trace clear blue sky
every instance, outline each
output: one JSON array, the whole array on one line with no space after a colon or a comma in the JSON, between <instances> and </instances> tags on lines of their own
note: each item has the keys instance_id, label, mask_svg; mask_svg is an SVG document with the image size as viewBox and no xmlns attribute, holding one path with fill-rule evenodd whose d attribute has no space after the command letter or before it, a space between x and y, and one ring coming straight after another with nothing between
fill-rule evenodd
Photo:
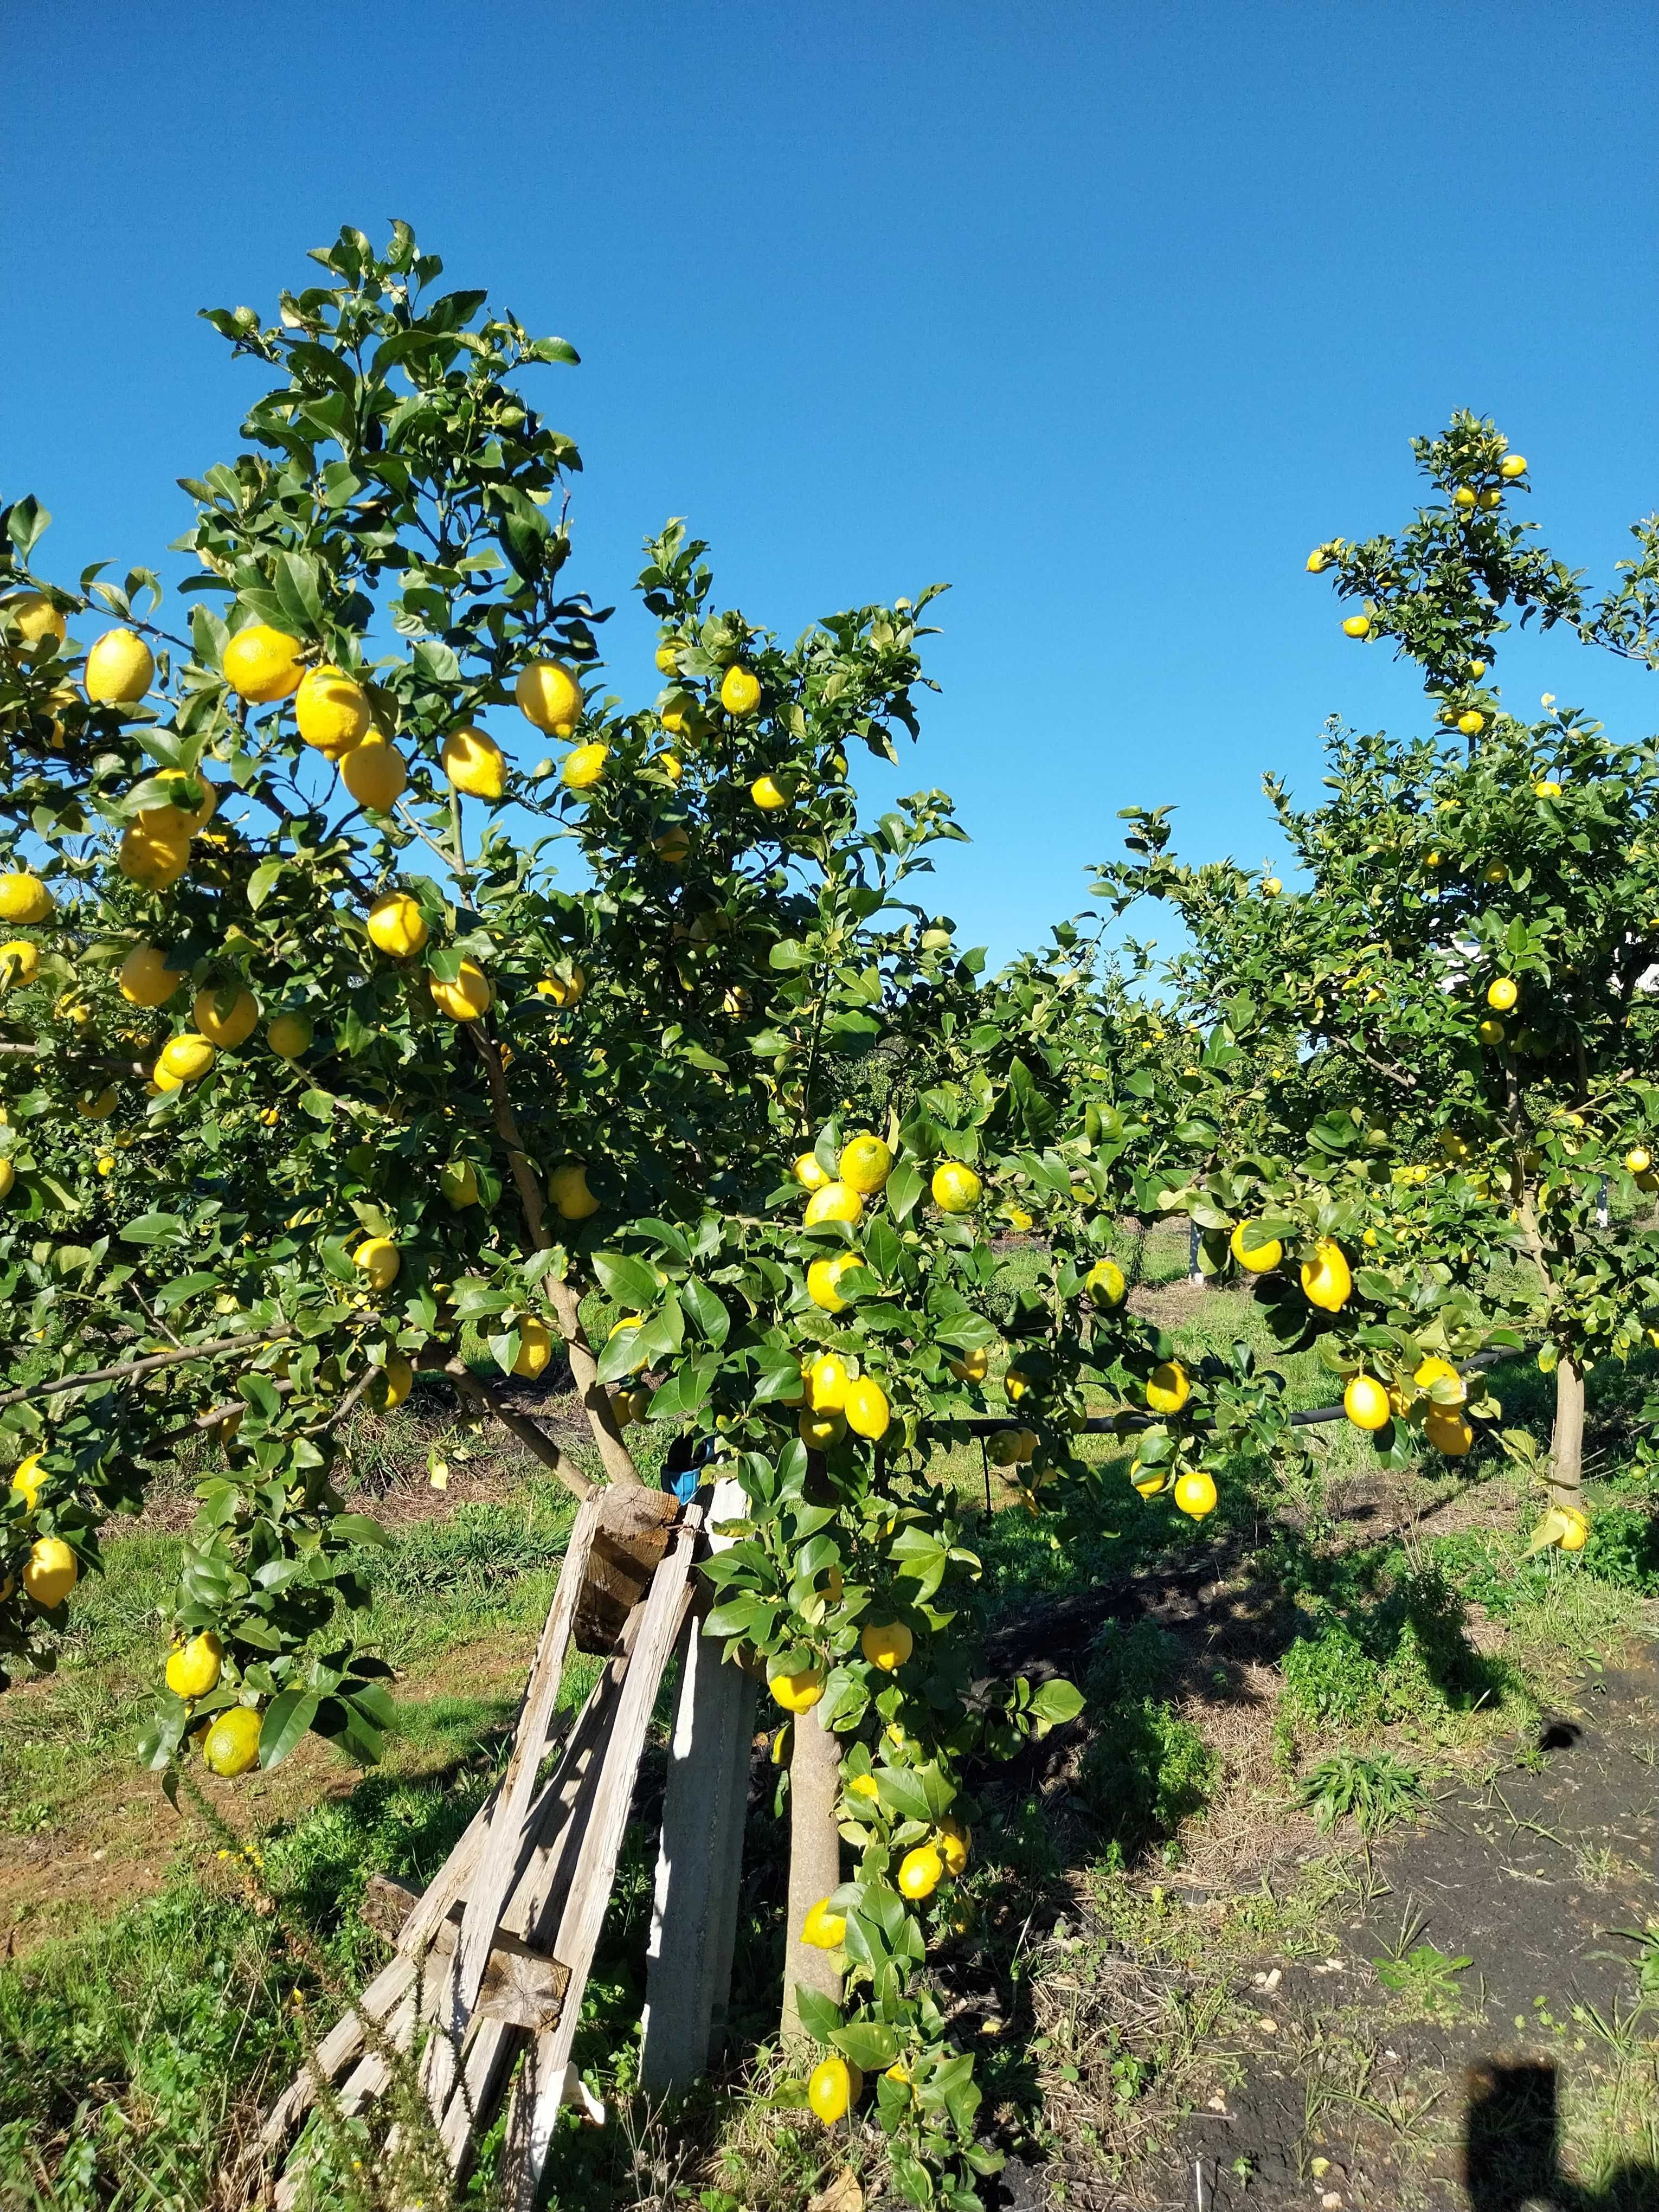
<instances>
[{"instance_id":1,"label":"clear blue sky","mask_svg":"<svg viewBox=\"0 0 1659 2212\"><path fill-rule=\"evenodd\" d=\"M1494 414L1533 464L1535 512L1560 552L1605 574L1634 515L1659 507L1657 16L1646 6L1390 0L1384 4L957 5L574 5L153 4L119 13L64 0L51 9L0 9L0 318L9 338L0 397L0 488L48 504L59 574L97 556L148 560L187 520L173 480L230 453L256 374L194 317L199 305L270 304L345 220L380 235L402 214L459 285L486 284L533 328L572 339L585 365L539 372L549 413L583 448L574 575L600 599L624 602L644 532L678 513L714 544L722 600L791 635L818 612L951 579L931 665L944 686L900 783L951 790L976 842L946 854L939 902L1004 954L1082 902L1085 864L1117 849L1120 805L1175 800L1184 850L1259 860L1273 849L1259 773L1271 765L1312 792L1325 714L1405 729L1422 718L1410 677L1340 635L1330 592L1301 573L1310 544L1401 521L1414 494L1406 439L1464 404ZM1659 724L1659 690L1571 644L1545 642L1502 655L1496 673L1519 708L1547 688L1596 706L1626 735ZM628 613L611 627L619 689L649 696L648 623Z\"/></svg>"}]
</instances>

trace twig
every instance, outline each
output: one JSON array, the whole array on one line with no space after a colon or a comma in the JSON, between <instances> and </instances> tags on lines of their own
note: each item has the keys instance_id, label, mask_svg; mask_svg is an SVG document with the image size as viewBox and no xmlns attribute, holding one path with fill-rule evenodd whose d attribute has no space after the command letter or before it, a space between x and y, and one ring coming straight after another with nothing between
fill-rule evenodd
<instances>
[{"instance_id":1,"label":"twig","mask_svg":"<svg viewBox=\"0 0 1659 2212\"><path fill-rule=\"evenodd\" d=\"M38 1382L0 1395L0 1407L29 1400L92 1387L101 1382L128 1379L193 1359L217 1359L250 1347L282 1340L294 1334L291 1328L284 1326L148 1356L131 1361Z\"/></svg>"}]
</instances>

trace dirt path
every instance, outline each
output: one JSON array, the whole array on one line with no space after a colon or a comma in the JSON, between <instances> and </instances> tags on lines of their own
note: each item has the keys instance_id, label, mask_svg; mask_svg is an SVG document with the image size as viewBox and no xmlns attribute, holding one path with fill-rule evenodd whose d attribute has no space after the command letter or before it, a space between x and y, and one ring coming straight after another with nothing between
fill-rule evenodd
<instances>
[{"instance_id":1,"label":"dirt path","mask_svg":"<svg viewBox=\"0 0 1659 2212\"><path fill-rule=\"evenodd\" d=\"M1652 2212L1659 2204L1659 2009L1638 2014L1637 1948L1614 1932L1659 1921L1654 1843L1659 1796L1659 1659L1644 1645L1620 1669L1590 1678L1571 1710L1553 1717L1514 1764L1441 1802L1433 1826L1375 1851L1373 1894L1320 1961L1262 1960L1244 1995L1255 2009L1240 2084L1188 2124L1182 2166L1165 2203L1195 2208L1199 2166L1205 2212L1401 2211L1413 2206L1469 2212Z\"/></svg>"}]
</instances>

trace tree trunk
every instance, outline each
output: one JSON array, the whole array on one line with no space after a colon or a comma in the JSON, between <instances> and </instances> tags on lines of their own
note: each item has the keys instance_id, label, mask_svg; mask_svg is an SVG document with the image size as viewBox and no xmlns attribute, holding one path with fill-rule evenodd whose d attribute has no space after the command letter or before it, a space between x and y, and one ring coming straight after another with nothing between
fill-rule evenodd
<instances>
[{"instance_id":1,"label":"tree trunk","mask_svg":"<svg viewBox=\"0 0 1659 2212\"><path fill-rule=\"evenodd\" d=\"M1582 1373L1570 1358L1562 1355L1556 1366L1556 1407L1550 1468L1551 1502L1555 1505L1582 1510L1582 1480L1584 1409L1584 1385Z\"/></svg>"},{"instance_id":2,"label":"tree trunk","mask_svg":"<svg viewBox=\"0 0 1659 2212\"><path fill-rule=\"evenodd\" d=\"M836 1817L840 1753L835 1735L822 1724L816 1706L795 1716L790 1762L791 1845L781 2036L787 2044L804 2036L796 1995L798 1984L838 2004L842 1996L842 1977L832 1954L801 1942L800 1931L809 1909L834 1891L840 1882L840 1838Z\"/></svg>"}]
</instances>

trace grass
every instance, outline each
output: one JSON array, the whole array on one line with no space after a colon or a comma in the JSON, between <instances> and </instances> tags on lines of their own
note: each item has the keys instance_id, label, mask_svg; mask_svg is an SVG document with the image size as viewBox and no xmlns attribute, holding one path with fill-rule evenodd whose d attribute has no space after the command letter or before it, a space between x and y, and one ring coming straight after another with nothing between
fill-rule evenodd
<instances>
[{"instance_id":1,"label":"grass","mask_svg":"<svg viewBox=\"0 0 1659 2212\"><path fill-rule=\"evenodd\" d=\"M939 1955L935 1988L959 2038L975 2045L989 2125L1005 2148L1129 2191L1166 2188L1191 2114L1249 2090L1272 1971L1328 1977L1331 2008L1306 2016L1271 1999L1297 2100L1285 2126L1300 2183L1345 2126L1381 2130L1401 2159L1428 2158L1446 2124L1434 2089L1382 2063L1377 2020L1472 2015L1477 1976L1407 1923L1362 1999L1345 1942L1389 1893L1370 1845L1423 1808L1425 1773L1500 1772L1544 1707L1584 1668L1609 1662L1659 1595L1659 1550L1644 1460L1622 1449L1643 1376L1595 1377L1592 1463L1633 1470L1602 1486L1590 1545L1577 1562L1523 1556L1526 1501L1503 1462L1449 1472L1437 1461L1379 1495L1372 1455L1346 1424L1310 1431L1315 1473L1294 1495L1259 1496L1240 1480L1202 1528L1130 1492L1125 1449L1092 1439L1098 1484L1059 1514L983 1509L986 1475L976 1446L935 1453L929 1474L957 1488L985 1571L974 1598L978 1628L1048 1657L1043 1607L1081 1605L1074 1657L1095 1723L1006 1772L976 1776L975 1861L960 1892L975 1926ZM491 1459L488 1498L411 1516L430 1448L467 1474L467 1433L409 1410L359 1437L359 1472L386 1500L394 1540L371 1560L370 1636L402 1672L400 1727L383 1768L356 1780L323 1753L252 1784L237 1804L258 1832L258 1869L193 1826L157 1829L152 1790L125 1765L135 1717L159 1670L180 1539L151 1528L108 1544L109 1574L84 1586L59 1674L0 1701L0 1913L24 1948L0 1971L0 2201L40 2212L216 2208L264 2098L295 2066L304 2027L383 1956L353 1910L371 1871L426 1881L500 1769L523 1674L568 1540L571 1506L529 1461ZM859 2134L831 2149L814 2126L769 2106L786 1828L769 1806L752 1814L732 1999L734 2037L759 2057L667 2117L634 2100L653 1844L647 1817L631 1834L579 2033L578 2063L619 2116L602 2135L570 2124L554 2148L552 2199L569 2212L700 2200L704 2212L795 2212L848 2162L873 2195L885 2185L878 2143ZM1568 2102L1568 2151L1586 2187L1620 2187L1658 2112L1651 1931L1629 1935L1628 2004L1577 2019L1559 2004L1563 2062L1583 2084ZM1188 1358L1242 1340L1271 1349L1249 1300L1186 1290L1184 1238L1156 1231L1131 1258ZM99 1818L153 1832L165 1869L155 1895L71 1885ZM1507 1421L1547 1418L1543 1378L1523 1363L1498 1378ZM1158 1619L1113 1615L1113 1593L1198 1590L1207 1575L1217 1589ZM1308 1356L1286 1364L1292 1405L1328 1403L1329 1376ZM345 2139L326 2177L327 2202L368 2203ZM1586 1842L1571 1861L1583 1881L1621 1875L1606 1844ZM487 2151L468 2201L487 2202L495 2168ZM652 1749L639 1802L648 1808L661 1765ZM1010 1280L1035 1273L1030 1250L1012 1248ZM577 1662L562 1694L578 1698L594 1668Z\"/></svg>"}]
</instances>

